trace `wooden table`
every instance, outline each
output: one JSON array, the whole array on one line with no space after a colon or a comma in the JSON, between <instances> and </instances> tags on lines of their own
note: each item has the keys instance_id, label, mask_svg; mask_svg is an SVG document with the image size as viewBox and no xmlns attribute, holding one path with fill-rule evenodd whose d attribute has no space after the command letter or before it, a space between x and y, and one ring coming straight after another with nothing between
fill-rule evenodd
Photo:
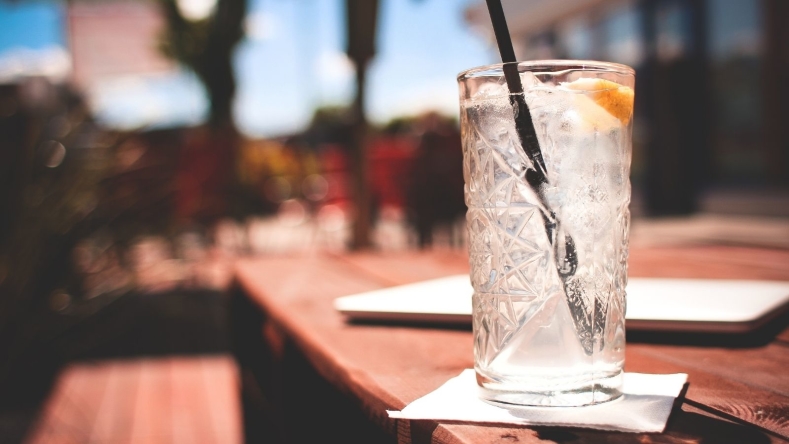
<instances>
[{"instance_id":1,"label":"wooden table","mask_svg":"<svg viewBox=\"0 0 789 444\"><path fill-rule=\"evenodd\" d=\"M427 421L392 420L387 417L385 409L398 410L473 365L471 330L389 325L350 325L331 308L334 297L468 271L467 256L456 251L433 252L375 253L340 255L317 253L306 256L280 257L241 260L237 265L232 309L236 352L241 365L245 414L245 432L250 442L350 442L479 443L611 442L625 443L789 443L789 331L786 316L753 338L678 336L629 336L626 354L626 371L653 373L688 373L690 382L683 399L678 400L664 434L633 434L550 427L501 427ZM631 250L630 276L723 278L789 280L789 251L719 246L689 246Z\"/></svg>"},{"instance_id":2,"label":"wooden table","mask_svg":"<svg viewBox=\"0 0 789 444\"><path fill-rule=\"evenodd\" d=\"M27 444L111 443L116 444L239 444L243 441L239 408L237 370L232 358L224 355L154 358L74 363L61 372L37 422L26 439ZM10 442L3 439L8 437L0 435L0 442Z\"/></svg>"}]
</instances>

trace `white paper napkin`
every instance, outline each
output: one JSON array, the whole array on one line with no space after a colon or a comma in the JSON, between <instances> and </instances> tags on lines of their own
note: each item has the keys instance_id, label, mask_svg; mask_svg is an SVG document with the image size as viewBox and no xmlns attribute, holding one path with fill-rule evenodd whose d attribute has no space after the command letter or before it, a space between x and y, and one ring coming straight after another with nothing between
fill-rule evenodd
<instances>
[{"instance_id":1,"label":"white paper napkin","mask_svg":"<svg viewBox=\"0 0 789 444\"><path fill-rule=\"evenodd\" d=\"M656 375L633 373L624 373L623 396L616 400L601 404L581 407L519 407L515 409L507 409L488 404L478 398L474 370L467 369L431 393L414 401L401 411L387 411L390 418L421 419L483 423L564 426L631 432L663 432L675 399L681 391L687 379L687 374Z\"/></svg>"}]
</instances>

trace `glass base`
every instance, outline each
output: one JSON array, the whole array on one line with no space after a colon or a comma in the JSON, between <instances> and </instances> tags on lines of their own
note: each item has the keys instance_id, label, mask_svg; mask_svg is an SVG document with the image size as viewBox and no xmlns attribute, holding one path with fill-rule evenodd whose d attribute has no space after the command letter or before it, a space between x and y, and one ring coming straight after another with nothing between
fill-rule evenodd
<instances>
[{"instance_id":1,"label":"glass base","mask_svg":"<svg viewBox=\"0 0 789 444\"><path fill-rule=\"evenodd\" d=\"M481 399L498 407L511 408L521 406L559 407L573 407L597 404L612 401L622 396L621 392L623 372L619 372L607 375L580 383L568 384L557 383L558 381L545 382L525 381L520 381L516 384L496 382L477 372L478 393Z\"/></svg>"}]
</instances>

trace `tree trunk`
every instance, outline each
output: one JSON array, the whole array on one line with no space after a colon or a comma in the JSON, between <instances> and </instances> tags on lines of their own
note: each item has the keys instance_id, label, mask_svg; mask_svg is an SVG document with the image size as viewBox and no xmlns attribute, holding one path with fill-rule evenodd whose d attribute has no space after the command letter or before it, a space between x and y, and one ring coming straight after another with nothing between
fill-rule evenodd
<instances>
[{"instance_id":1,"label":"tree trunk","mask_svg":"<svg viewBox=\"0 0 789 444\"><path fill-rule=\"evenodd\" d=\"M357 79L356 94L352 108L353 118L350 151L351 155L355 206L355 213L352 243L351 248L355 250L371 247L370 233L371 229L370 206L370 191L367 181L366 145L367 135L367 122L364 111L365 83L367 67L363 65L357 65L356 72Z\"/></svg>"},{"instance_id":2,"label":"tree trunk","mask_svg":"<svg viewBox=\"0 0 789 444\"><path fill-rule=\"evenodd\" d=\"M367 135L367 121L364 108L366 71L369 61L374 57L377 21L378 0L346 0L347 16L347 54L353 62L356 69L356 94L351 110L352 126L352 134L350 146L354 190L355 215L351 248L356 250L370 247L371 216L370 193L366 178L367 168L365 151Z\"/></svg>"}]
</instances>

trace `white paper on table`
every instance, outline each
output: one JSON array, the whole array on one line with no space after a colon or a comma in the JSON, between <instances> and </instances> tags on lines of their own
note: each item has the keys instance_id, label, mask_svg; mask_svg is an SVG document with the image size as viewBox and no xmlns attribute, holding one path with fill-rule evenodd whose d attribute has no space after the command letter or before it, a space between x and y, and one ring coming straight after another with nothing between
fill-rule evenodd
<instances>
[{"instance_id":1,"label":"white paper on table","mask_svg":"<svg viewBox=\"0 0 789 444\"><path fill-rule=\"evenodd\" d=\"M390 418L455 421L475 423L490 423L579 427L629 432L660 432L664 430L675 399L680 394L687 379L687 374L656 375L652 374L625 373L623 381L623 396L616 400L596 405L577 407L520 407L509 409L495 406L480 400L474 370L468 369L429 394L412 402L401 411L388 411Z\"/></svg>"}]
</instances>

